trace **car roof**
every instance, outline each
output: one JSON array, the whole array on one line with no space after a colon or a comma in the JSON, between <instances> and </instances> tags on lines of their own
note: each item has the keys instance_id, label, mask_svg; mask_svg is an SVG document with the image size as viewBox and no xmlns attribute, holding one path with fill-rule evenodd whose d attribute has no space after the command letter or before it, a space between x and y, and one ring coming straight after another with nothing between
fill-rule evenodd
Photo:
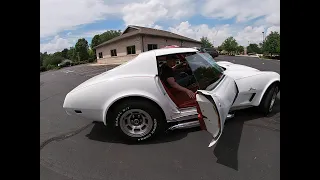
<instances>
[{"instance_id":1,"label":"car roof","mask_svg":"<svg viewBox=\"0 0 320 180\"><path fill-rule=\"evenodd\" d=\"M150 51L144 52L146 53L151 52L149 53L154 52L155 54L155 56L159 56L171 54L181 53L192 52L196 52L199 50L192 48L164 48L162 49L157 49Z\"/></svg>"},{"instance_id":2,"label":"car roof","mask_svg":"<svg viewBox=\"0 0 320 180\"><path fill-rule=\"evenodd\" d=\"M139 74L145 75L150 74L148 75L153 75L158 73L157 65L156 56L160 56L164 55L180 53L191 52L197 52L198 50L191 48L163 48L165 49L160 49L152 50L141 53L137 56L131 60L113 69L108 71L108 74L112 76L113 75L135 75Z\"/></svg>"}]
</instances>

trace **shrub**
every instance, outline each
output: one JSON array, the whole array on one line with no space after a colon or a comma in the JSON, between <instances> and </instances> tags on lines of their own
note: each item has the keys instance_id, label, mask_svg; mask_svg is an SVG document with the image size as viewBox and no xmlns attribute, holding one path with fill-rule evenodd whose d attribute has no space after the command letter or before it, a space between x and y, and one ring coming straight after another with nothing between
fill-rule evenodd
<instances>
[{"instance_id":1,"label":"shrub","mask_svg":"<svg viewBox=\"0 0 320 180\"><path fill-rule=\"evenodd\" d=\"M56 66L49 64L46 69L49 70L55 69L56 67Z\"/></svg>"},{"instance_id":2,"label":"shrub","mask_svg":"<svg viewBox=\"0 0 320 180\"><path fill-rule=\"evenodd\" d=\"M46 67L42 66L40 66L40 72L42 72L46 71Z\"/></svg>"},{"instance_id":3,"label":"shrub","mask_svg":"<svg viewBox=\"0 0 320 180\"><path fill-rule=\"evenodd\" d=\"M60 63L61 63L64 58L63 57L50 55L51 56L45 57L45 58L43 62L43 66L47 67L48 65L52 65L56 66Z\"/></svg>"}]
</instances>

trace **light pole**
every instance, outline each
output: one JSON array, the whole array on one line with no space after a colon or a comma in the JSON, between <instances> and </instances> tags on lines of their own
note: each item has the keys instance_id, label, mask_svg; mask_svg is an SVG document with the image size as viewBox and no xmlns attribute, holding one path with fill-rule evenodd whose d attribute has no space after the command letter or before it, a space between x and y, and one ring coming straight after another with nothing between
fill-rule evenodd
<instances>
[{"instance_id":1,"label":"light pole","mask_svg":"<svg viewBox=\"0 0 320 180\"><path fill-rule=\"evenodd\" d=\"M263 42L264 44L264 32L262 32L263 38L262 44Z\"/></svg>"}]
</instances>

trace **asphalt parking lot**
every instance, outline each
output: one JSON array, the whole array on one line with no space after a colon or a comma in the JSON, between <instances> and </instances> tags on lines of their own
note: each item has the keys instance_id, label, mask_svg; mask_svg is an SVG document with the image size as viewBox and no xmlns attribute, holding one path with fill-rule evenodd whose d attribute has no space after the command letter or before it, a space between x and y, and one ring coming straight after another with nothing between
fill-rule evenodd
<instances>
[{"instance_id":1,"label":"asphalt parking lot","mask_svg":"<svg viewBox=\"0 0 320 180\"><path fill-rule=\"evenodd\" d=\"M72 179L83 180L166 180L171 179L180 180L196 180L200 179L207 180L254 180L258 179L269 180L280 179L280 93L274 109L274 113L267 117L262 117L250 109L237 112L234 119L227 122L222 136L216 145L211 148L207 148L211 138L210 134L197 128L170 132L164 136L147 143L132 145L125 144L111 133L100 123L94 123L89 120L71 116L67 116L62 106L66 94L80 83L115 66L108 66L80 65L40 74L40 179L47 180L57 179L62 180ZM250 66L262 70L270 70L280 73L280 61L270 60L261 60L257 58L220 56L215 60L219 61L223 60Z\"/></svg>"}]
</instances>

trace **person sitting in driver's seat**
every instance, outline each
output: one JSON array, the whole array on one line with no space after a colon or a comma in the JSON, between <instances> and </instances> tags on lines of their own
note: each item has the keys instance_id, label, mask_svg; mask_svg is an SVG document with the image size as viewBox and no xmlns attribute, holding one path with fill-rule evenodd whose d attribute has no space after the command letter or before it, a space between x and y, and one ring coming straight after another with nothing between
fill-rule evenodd
<instances>
[{"instance_id":1,"label":"person sitting in driver's seat","mask_svg":"<svg viewBox=\"0 0 320 180\"><path fill-rule=\"evenodd\" d=\"M186 88L181 86L177 83L176 82L174 78L174 73L172 69L172 67L176 65L176 62L174 58L170 56L169 56L166 62L161 67L160 79L164 82L165 86L169 88L173 88L177 90L181 91L185 93L191 98L195 98L195 93L190 90Z\"/></svg>"}]
</instances>

